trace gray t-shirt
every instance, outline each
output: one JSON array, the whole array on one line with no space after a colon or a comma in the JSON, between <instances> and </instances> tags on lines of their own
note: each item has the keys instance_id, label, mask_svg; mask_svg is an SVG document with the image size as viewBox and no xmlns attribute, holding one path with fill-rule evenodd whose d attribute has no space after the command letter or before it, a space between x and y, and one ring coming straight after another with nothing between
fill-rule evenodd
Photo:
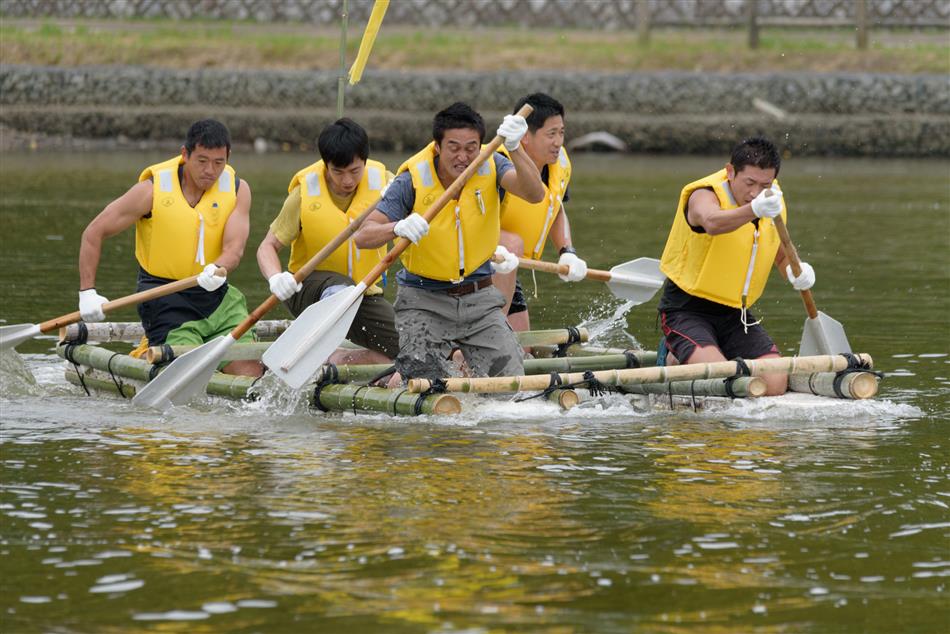
<instances>
[{"instance_id":1,"label":"gray t-shirt","mask_svg":"<svg viewBox=\"0 0 950 634\"><path fill-rule=\"evenodd\" d=\"M377 211L381 212L391 221L398 222L412 212L415 201L415 192L412 182L411 174L405 170L391 182L385 194L376 207ZM450 282L422 277L411 273L403 268L397 274L397 280L402 285L431 290L442 290L458 285ZM496 171L496 183L499 195L499 204L506 192L500 185L501 177L514 167L510 159L499 153L493 155ZM458 284L475 282L492 274L490 259L486 261ZM436 167L439 157L435 157Z\"/></svg>"}]
</instances>

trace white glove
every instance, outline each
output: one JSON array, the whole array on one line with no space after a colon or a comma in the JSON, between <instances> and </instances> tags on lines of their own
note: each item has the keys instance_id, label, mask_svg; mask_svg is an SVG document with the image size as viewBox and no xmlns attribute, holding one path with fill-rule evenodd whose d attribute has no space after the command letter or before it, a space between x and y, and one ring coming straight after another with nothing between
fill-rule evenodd
<instances>
[{"instance_id":1,"label":"white glove","mask_svg":"<svg viewBox=\"0 0 950 634\"><path fill-rule=\"evenodd\" d=\"M568 274L564 275L559 274L560 279L566 282L576 282L586 278L588 268L586 262L578 257L573 253L567 252L560 255L558 265L567 265L569 268Z\"/></svg>"},{"instance_id":2,"label":"white glove","mask_svg":"<svg viewBox=\"0 0 950 634\"><path fill-rule=\"evenodd\" d=\"M268 279L269 287L272 294L282 301L285 301L302 289L302 284L297 282L291 273L286 271L272 275Z\"/></svg>"},{"instance_id":3,"label":"white glove","mask_svg":"<svg viewBox=\"0 0 950 634\"><path fill-rule=\"evenodd\" d=\"M212 263L206 266L198 276L197 280L197 284L202 288L209 292L215 291L223 285L226 281L226 276L221 276L215 275L219 265Z\"/></svg>"},{"instance_id":4,"label":"white glove","mask_svg":"<svg viewBox=\"0 0 950 634\"><path fill-rule=\"evenodd\" d=\"M494 257L491 261L491 267L494 273L505 274L511 273L517 269L519 265L519 260L517 256L512 253L504 246L498 245L495 250ZM503 258L502 262L494 260L499 257Z\"/></svg>"},{"instance_id":5,"label":"white glove","mask_svg":"<svg viewBox=\"0 0 950 634\"><path fill-rule=\"evenodd\" d=\"M105 314L101 307L110 300L98 294L95 288L91 288L83 291L79 291L79 311L83 321L89 323L100 322L105 320Z\"/></svg>"},{"instance_id":6,"label":"white glove","mask_svg":"<svg viewBox=\"0 0 950 634\"><path fill-rule=\"evenodd\" d=\"M521 140L528 130L528 126L525 118L519 115L515 115L509 114L504 117L503 121L497 130L497 135L505 139L504 144L505 148L511 152L516 150L520 145Z\"/></svg>"},{"instance_id":7,"label":"white glove","mask_svg":"<svg viewBox=\"0 0 950 634\"><path fill-rule=\"evenodd\" d=\"M751 204L752 210L756 217L761 218L773 218L781 215L783 194L780 189L774 188L764 190L752 200Z\"/></svg>"},{"instance_id":8,"label":"white glove","mask_svg":"<svg viewBox=\"0 0 950 634\"><path fill-rule=\"evenodd\" d=\"M419 213L410 213L407 217L397 222L394 228L394 235L405 238L416 244L429 232L429 224Z\"/></svg>"},{"instance_id":9,"label":"white glove","mask_svg":"<svg viewBox=\"0 0 950 634\"><path fill-rule=\"evenodd\" d=\"M786 270L787 278L795 290L802 291L810 289L814 284L816 280L816 275L812 266L805 261L800 262L801 274L797 277L794 276L791 265L787 265Z\"/></svg>"}]
</instances>

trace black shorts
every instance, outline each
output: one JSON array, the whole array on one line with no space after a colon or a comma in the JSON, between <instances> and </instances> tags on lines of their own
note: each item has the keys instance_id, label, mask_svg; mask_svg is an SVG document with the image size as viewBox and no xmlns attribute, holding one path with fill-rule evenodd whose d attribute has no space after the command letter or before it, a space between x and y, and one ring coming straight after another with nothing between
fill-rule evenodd
<instances>
[{"instance_id":1,"label":"black shorts","mask_svg":"<svg viewBox=\"0 0 950 634\"><path fill-rule=\"evenodd\" d=\"M741 311L737 309L721 315L712 315L703 313L684 311L661 313L661 324L668 348L680 363L685 363L690 357L698 346L716 346L728 360L740 357L747 359L755 359L771 353L778 353L777 347L763 328L759 325L749 326L747 334L741 320ZM755 321L754 316L747 311L747 321Z\"/></svg>"},{"instance_id":2,"label":"black shorts","mask_svg":"<svg viewBox=\"0 0 950 634\"><path fill-rule=\"evenodd\" d=\"M516 281L516 283L508 313L508 315L524 312L528 310L526 299L520 281Z\"/></svg>"}]
</instances>

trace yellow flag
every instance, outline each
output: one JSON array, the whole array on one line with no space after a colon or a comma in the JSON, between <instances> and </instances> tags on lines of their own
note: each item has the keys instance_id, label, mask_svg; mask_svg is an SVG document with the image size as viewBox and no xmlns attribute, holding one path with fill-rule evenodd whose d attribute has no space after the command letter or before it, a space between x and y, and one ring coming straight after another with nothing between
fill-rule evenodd
<instances>
[{"instance_id":1,"label":"yellow flag","mask_svg":"<svg viewBox=\"0 0 950 634\"><path fill-rule=\"evenodd\" d=\"M349 84L353 85L359 82L364 68L384 17L386 11L389 5L390 0L376 0L364 32L356 59L351 67L349 71Z\"/></svg>"}]
</instances>

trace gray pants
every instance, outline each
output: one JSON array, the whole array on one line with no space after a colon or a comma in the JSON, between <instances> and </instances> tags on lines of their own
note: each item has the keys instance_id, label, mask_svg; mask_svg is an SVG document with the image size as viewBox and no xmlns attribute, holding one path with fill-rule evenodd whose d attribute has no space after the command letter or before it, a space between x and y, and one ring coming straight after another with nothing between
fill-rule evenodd
<instances>
[{"instance_id":1,"label":"gray pants","mask_svg":"<svg viewBox=\"0 0 950 634\"><path fill-rule=\"evenodd\" d=\"M400 285L394 306L396 314L396 328L399 334L400 350L396 362L397 369L404 378L418 378L435 379L458 375L457 366L449 360L455 348L459 348L475 376L506 376L523 375L523 351L501 311L505 301L500 292L493 286L460 297Z\"/></svg>"}]
</instances>

